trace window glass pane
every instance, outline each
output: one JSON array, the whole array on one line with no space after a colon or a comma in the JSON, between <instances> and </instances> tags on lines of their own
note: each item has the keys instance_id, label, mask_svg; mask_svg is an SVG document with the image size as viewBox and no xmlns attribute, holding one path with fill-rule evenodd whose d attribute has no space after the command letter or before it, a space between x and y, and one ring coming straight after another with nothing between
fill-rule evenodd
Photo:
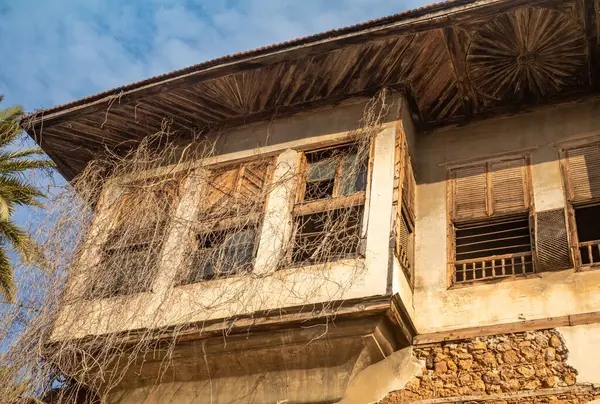
<instances>
[{"instance_id":1,"label":"window glass pane","mask_svg":"<svg viewBox=\"0 0 600 404\"><path fill-rule=\"evenodd\" d=\"M363 206L354 206L356 207L337 209L332 211L300 216L296 218L296 233L292 259L293 263L314 263L325 262L352 256L358 253L360 242L360 228L363 211Z\"/></svg>"},{"instance_id":2,"label":"window glass pane","mask_svg":"<svg viewBox=\"0 0 600 404\"><path fill-rule=\"evenodd\" d=\"M248 269L248 266L252 263L255 237L255 229L246 229L230 235L226 241L224 249L224 261L230 269L228 270L235 272Z\"/></svg>"},{"instance_id":3,"label":"window glass pane","mask_svg":"<svg viewBox=\"0 0 600 404\"><path fill-rule=\"evenodd\" d=\"M309 165L309 170L307 178L307 182L313 182L325 180L330 179L334 179L337 167L338 159L334 158L323 160Z\"/></svg>"},{"instance_id":4,"label":"window glass pane","mask_svg":"<svg viewBox=\"0 0 600 404\"><path fill-rule=\"evenodd\" d=\"M198 235L198 248L193 257L190 271L187 277L187 282L182 283L194 283L221 276L232 275L253 269L252 268L252 263L254 256L256 233L256 228L246 228L241 230L231 229Z\"/></svg>"},{"instance_id":5,"label":"window glass pane","mask_svg":"<svg viewBox=\"0 0 600 404\"><path fill-rule=\"evenodd\" d=\"M157 266L158 252L151 249L151 245L139 245L132 247L106 249L103 253L103 258L101 266L104 276L100 277L90 285L89 294L86 298L106 298L114 296L137 293L149 290L155 274Z\"/></svg>"},{"instance_id":6,"label":"window glass pane","mask_svg":"<svg viewBox=\"0 0 600 404\"><path fill-rule=\"evenodd\" d=\"M367 161L361 157L354 151L352 151L345 155L342 160L342 165L340 182L340 193L343 195L350 195L356 193L361 192L366 190L367 174Z\"/></svg>"}]
</instances>

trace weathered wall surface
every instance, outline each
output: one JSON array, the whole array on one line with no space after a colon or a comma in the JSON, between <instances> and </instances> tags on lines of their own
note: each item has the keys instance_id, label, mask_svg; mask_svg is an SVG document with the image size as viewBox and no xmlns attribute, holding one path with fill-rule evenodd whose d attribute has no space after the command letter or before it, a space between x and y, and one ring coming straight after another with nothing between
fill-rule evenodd
<instances>
[{"instance_id":1,"label":"weathered wall surface","mask_svg":"<svg viewBox=\"0 0 600 404\"><path fill-rule=\"evenodd\" d=\"M365 106L365 100L266 123L258 124L219 134L216 147L217 155L208 159L207 164L229 162L262 154L278 155L276 175L273 181L278 185L267 199L267 210L274 213L266 216L262 225L263 236L259 245L254 273L271 276L252 278L236 277L170 288L175 273L166 265L161 265L152 293L143 293L136 296L121 296L100 301L78 302L74 310L68 306L62 310L53 336L57 339L122 331L130 329L171 325L222 318L264 310L388 294L391 288L389 256L389 236L391 229L394 171L394 149L398 111L398 99L395 95L388 100L391 104L387 118L374 141L372 166L367 195L364 232L367 240L364 259L349 259L312 267L279 269L279 259L286 235L281 233L282 223L293 221L291 211L296 190L295 182L285 180L295 176L298 169L298 151L321 147L351 139L352 131L359 128ZM173 252L178 244L184 244L179 236L172 239L173 248L164 250ZM407 290L404 297L409 300L413 292ZM171 261L178 262L184 257L173 257ZM279 188L284 188L283 195L277 195ZM217 307L207 312L203 307ZM185 249L178 249L180 255L185 254ZM218 304L225 301L229 304Z\"/></svg>"},{"instance_id":2,"label":"weathered wall surface","mask_svg":"<svg viewBox=\"0 0 600 404\"><path fill-rule=\"evenodd\" d=\"M511 402L558 402L559 397L570 403L588 402L600 396L600 390L589 386L579 384L577 370L568 364L568 348L562 335L556 329L507 335L499 335L453 343L442 343L414 349L415 357L426 362L421 374L412 379L403 390L391 393L380 403L390 404L441 398L456 398L456 401L504 403ZM593 347L586 345L589 350Z\"/></svg>"},{"instance_id":3,"label":"weathered wall surface","mask_svg":"<svg viewBox=\"0 0 600 404\"><path fill-rule=\"evenodd\" d=\"M416 173L418 182L416 216L416 276L414 302L415 306L414 320L419 333L423 333L583 313L600 311L600 271L576 272L572 269L551 273L543 273L533 277L489 284L479 284L458 288L448 288L447 251L446 165L511 152L527 150L531 153L531 173L536 211L565 207L565 201L557 151L555 143L586 137L600 133L600 100L593 99L586 102L545 108L511 117L480 122L463 127L443 130L417 138L417 162Z\"/></svg>"},{"instance_id":4,"label":"weathered wall surface","mask_svg":"<svg viewBox=\"0 0 600 404\"><path fill-rule=\"evenodd\" d=\"M563 337L569 349L569 354L568 363L579 371L578 381L585 383L589 383L600 384L600 324L590 324L571 327L560 327L557 330Z\"/></svg>"}]
</instances>

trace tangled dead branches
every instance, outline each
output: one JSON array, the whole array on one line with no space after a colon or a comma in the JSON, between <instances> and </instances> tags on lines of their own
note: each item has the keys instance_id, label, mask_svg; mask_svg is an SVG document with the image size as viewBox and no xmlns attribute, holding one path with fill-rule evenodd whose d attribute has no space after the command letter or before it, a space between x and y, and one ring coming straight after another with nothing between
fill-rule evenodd
<instances>
[{"instance_id":1,"label":"tangled dead branches","mask_svg":"<svg viewBox=\"0 0 600 404\"><path fill-rule=\"evenodd\" d=\"M51 201L38 235L51 269L21 268L21 284L26 286L17 304L4 307L0 335L3 345L0 368L0 396L3 402L32 402L33 398L55 403L94 403L118 389L125 378L145 374L141 369L145 363L159 364L151 382L157 385L166 374L173 374L172 355L181 335L192 327L201 335L209 323L219 321L225 345L236 320L283 307L307 305L307 310L330 312L365 271L360 261L367 224L363 219L372 143L389 111L388 92L383 90L366 105L362 120L345 145L302 153L302 163L298 165L297 153L289 157L259 155L229 164L219 163L214 141L197 138L181 146L166 127L123 155L111 152L89 164L85 171ZM329 270L333 261L345 265L342 277L333 276ZM290 199L295 204L292 210L286 208ZM316 301L323 303L318 309L310 304Z\"/></svg>"}]
</instances>

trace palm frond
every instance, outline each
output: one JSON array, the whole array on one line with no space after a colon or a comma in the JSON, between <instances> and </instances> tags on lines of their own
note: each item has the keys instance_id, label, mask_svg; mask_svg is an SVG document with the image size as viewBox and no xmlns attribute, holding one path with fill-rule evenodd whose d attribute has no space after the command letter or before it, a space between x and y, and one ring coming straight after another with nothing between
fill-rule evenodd
<instances>
[{"instance_id":1,"label":"palm frond","mask_svg":"<svg viewBox=\"0 0 600 404\"><path fill-rule=\"evenodd\" d=\"M46 195L33 185L27 183L25 180L12 176L2 175L0 172L0 197L4 197L9 205L10 206L15 204L23 206L28 205L39 206L40 204L36 198L42 198Z\"/></svg>"},{"instance_id":2,"label":"palm frond","mask_svg":"<svg viewBox=\"0 0 600 404\"><path fill-rule=\"evenodd\" d=\"M6 301L13 301L16 294L16 289L11 262L5 249L10 246L20 255L21 259L26 262L34 262L43 265L43 255L39 246L30 236L27 232L11 221L16 205L29 206L42 206L38 199L45 197L43 192L25 179L24 171L35 169L46 169L55 166L52 161L36 157L44 154L39 147L27 147L20 150L7 150L6 147L11 145L21 134L20 120L23 114L23 109L19 105L0 110L0 295L4 295ZM0 94L0 102L4 98Z\"/></svg>"},{"instance_id":3,"label":"palm frond","mask_svg":"<svg viewBox=\"0 0 600 404\"><path fill-rule=\"evenodd\" d=\"M32 169L41 169L45 168L54 167L54 163L50 160L27 160L23 159L19 160L2 160L0 157L0 173L9 173L20 172Z\"/></svg>"},{"instance_id":4,"label":"palm frond","mask_svg":"<svg viewBox=\"0 0 600 404\"><path fill-rule=\"evenodd\" d=\"M8 160L12 159L21 158L37 155L45 155L44 151L39 147L31 147L23 149L9 152L0 151L0 160Z\"/></svg>"},{"instance_id":5,"label":"palm frond","mask_svg":"<svg viewBox=\"0 0 600 404\"><path fill-rule=\"evenodd\" d=\"M15 298L16 292L16 288L13 273L13 269L10 260L8 256L4 250L0 248L0 294L2 294L7 302L13 302Z\"/></svg>"},{"instance_id":6,"label":"palm frond","mask_svg":"<svg viewBox=\"0 0 600 404\"><path fill-rule=\"evenodd\" d=\"M4 242L3 244L9 243L14 250L18 253L25 262L36 262L39 258L39 247L30 237L28 233L10 221L0 221L0 239Z\"/></svg>"},{"instance_id":7,"label":"palm frond","mask_svg":"<svg viewBox=\"0 0 600 404\"><path fill-rule=\"evenodd\" d=\"M8 199L1 195L0 196L0 220L8 221L12 212L12 207L13 206L8 203Z\"/></svg>"},{"instance_id":8,"label":"palm frond","mask_svg":"<svg viewBox=\"0 0 600 404\"><path fill-rule=\"evenodd\" d=\"M0 147L5 147L11 143L19 136L22 131L19 125L20 118L23 114L23 110L21 106L15 106L0 110Z\"/></svg>"}]
</instances>

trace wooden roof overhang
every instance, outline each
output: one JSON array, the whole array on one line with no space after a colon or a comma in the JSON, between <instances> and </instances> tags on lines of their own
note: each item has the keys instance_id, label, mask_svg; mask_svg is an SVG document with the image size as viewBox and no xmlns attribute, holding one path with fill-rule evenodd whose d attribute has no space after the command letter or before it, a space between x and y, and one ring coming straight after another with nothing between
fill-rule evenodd
<instances>
[{"instance_id":1,"label":"wooden roof overhang","mask_svg":"<svg viewBox=\"0 0 600 404\"><path fill-rule=\"evenodd\" d=\"M476 118L516 111L524 107L563 101L589 95L599 90L598 65L599 0L453 0L354 26L218 59L121 87L77 101L28 115L21 124L57 164L59 170L68 180L81 172L88 162L108 147L113 148L157 132L166 118L174 130L195 132L240 125L290 114L309 108L337 103L349 97L371 94L383 87L391 87L405 92L411 104L411 112L420 130L426 130L445 125L464 123Z\"/></svg>"}]
</instances>

